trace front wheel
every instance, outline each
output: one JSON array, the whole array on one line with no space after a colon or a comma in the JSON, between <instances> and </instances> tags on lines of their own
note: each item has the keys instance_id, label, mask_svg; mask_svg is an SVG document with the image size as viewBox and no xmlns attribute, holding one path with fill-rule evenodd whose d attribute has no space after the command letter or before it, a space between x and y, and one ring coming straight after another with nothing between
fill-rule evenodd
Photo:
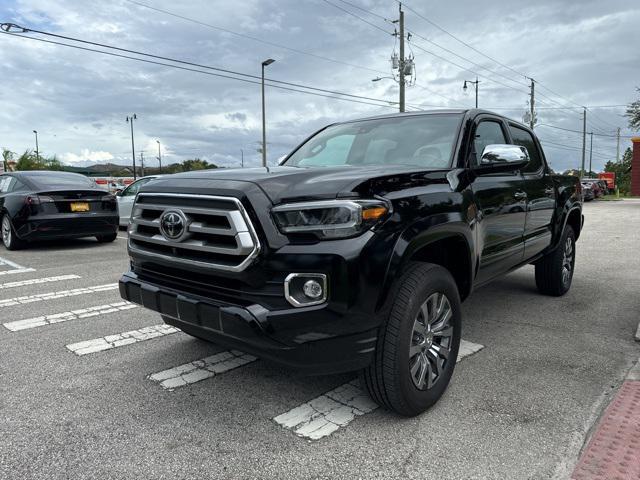
<instances>
[{"instance_id":1,"label":"front wheel","mask_svg":"<svg viewBox=\"0 0 640 480\"><path fill-rule=\"evenodd\" d=\"M2 217L1 232L2 230L2 240L5 247L9 250L16 250L21 248L24 246L24 242L19 239L16 235L9 216L6 212Z\"/></svg>"},{"instance_id":2,"label":"front wheel","mask_svg":"<svg viewBox=\"0 0 640 480\"><path fill-rule=\"evenodd\" d=\"M535 264L535 278L537 287L540 292L547 295L556 296L561 296L568 292L571 286L575 263L575 234L573 229L570 225L566 225L561 238L560 243L556 249L546 255Z\"/></svg>"},{"instance_id":3,"label":"front wheel","mask_svg":"<svg viewBox=\"0 0 640 480\"><path fill-rule=\"evenodd\" d=\"M453 373L458 353L461 334L461 309L459 295L456 284L449 271L438 265L416 262L412 262L398 282L394 301L387 320L380 330L374 360L361 374L361 382L375 402L404 416L414 416L420 414L437 402L446 389Z\"/></svg>"}]
</instances>

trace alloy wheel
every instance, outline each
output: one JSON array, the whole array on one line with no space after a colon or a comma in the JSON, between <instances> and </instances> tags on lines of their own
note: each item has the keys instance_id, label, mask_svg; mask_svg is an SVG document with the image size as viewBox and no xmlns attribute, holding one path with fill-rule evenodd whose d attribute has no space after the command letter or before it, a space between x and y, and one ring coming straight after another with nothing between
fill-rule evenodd
<instances>
[{"instance_id":1,"label":"alloy wheel","mask_svg":"<svg viewBox=\"0 0 640 480\"><path fill-rule=\"evenodd\" d=\"M453 314L449 300L444 293L437 292L430 295L420 308L414 322L409 349L409 368L411 378L416 388L423 390L432 388L442 376L446 364L449 360L453 338L453 327L450 322Z\"/></svg>"},{"instance_id":2,"label":"alloy wheel","mask_svg":"<svg viewBox=\"0 0 640 480\"><path fill-rule=\"evenodd\" d=\"M9 219L7 215L4 215L2 221L2 239L5 246L9 246L11 242L11 237L12 233L11 226Z\"/></svg>"},{"instance_id":3,"label":"alloy wheel","mask_svg":"<svg viewBox=\"0 0 640 480\"><path fill-rule=\"evenodd\" d=\"M573 267L574 252L573 243L572 239L570 237L566 239L564 249L562 267L562 280L564 285L568 284L571 278Z\"/></svg>"}]
</instances>

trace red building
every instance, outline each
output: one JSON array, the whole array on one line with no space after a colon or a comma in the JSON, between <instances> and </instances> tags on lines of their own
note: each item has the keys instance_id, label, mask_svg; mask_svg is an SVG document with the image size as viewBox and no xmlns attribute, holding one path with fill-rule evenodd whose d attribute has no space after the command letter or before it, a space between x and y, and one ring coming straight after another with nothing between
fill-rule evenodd
<instances>
[{"instance_id":1,"label":"red building","mask_svg":"<svg viewBox=\"0 0 640 480\"><path fill-rule=\"evenodd\" d=\"M631 196L640 196L640 137L632 137L631 140L633 144L632 162L631 171Z\"/></svg>"}]
</instances>

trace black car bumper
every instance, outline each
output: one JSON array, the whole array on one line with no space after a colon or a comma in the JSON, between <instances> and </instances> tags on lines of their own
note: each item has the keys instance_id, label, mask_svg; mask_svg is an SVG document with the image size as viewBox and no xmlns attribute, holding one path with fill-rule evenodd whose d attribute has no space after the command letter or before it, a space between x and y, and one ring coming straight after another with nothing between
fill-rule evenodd
<instances>
[{"instance_id":1,"label":"black car bumper","mask_svg":"<svg viewBox=\"0 0 640 480\"><path fill-rule=\"evenodd\" d=\"M354 334L331 335L313 330L313 317L337 314L324 310L323 306L270 311L259 305L240 306L192 294L187 294L142 280L132 271L122 277L119 284L121 295L124 299L160 313L165 322L195 336L212 341L228 348L235 348L265 359L313 374L333 373L356 370L367 366L371 361L375 349L377 328ZM309 325L307 334L298 335L295 344L286 343L279 339L277 333L280 328L285 328L289 325Z\"/></svg>"},{"instance_id":2,"label":"black car bumper","mask_svg":"<svg viewBox=\"0 0 640 480\"><path fill-rule=\"evenodd\" d=\"M20 225L16 225L16 233L21 239L30 241L60 238L76 238L103 235L108 235L117 232L119 222L119 218L117 214L91 214L80 213L76 214L45 215L38 217L31 217Z\"/></svg>"}]
</instances>

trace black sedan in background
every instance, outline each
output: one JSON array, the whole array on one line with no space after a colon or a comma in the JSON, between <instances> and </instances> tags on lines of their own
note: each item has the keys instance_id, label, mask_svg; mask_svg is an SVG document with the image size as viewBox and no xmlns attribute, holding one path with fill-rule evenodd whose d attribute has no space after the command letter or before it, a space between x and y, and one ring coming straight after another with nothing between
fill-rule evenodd
<instances>
[{"instance_id":1,"label":"black sedan in background","mask_svg":"<svg viewBox=\"0 0 640 480\"><path fill-rule=\"evenodd\" d=\"M7 249L12 250L20 248L30 241L63 238L74 238L95 236L99 242L111 242L115 240L119 223L119 218L116 197L101 189L89 178L79 174L53 171L24 171L7 173L0 176L0 204L2 241Z\"/></svg>"}]
</instances>

